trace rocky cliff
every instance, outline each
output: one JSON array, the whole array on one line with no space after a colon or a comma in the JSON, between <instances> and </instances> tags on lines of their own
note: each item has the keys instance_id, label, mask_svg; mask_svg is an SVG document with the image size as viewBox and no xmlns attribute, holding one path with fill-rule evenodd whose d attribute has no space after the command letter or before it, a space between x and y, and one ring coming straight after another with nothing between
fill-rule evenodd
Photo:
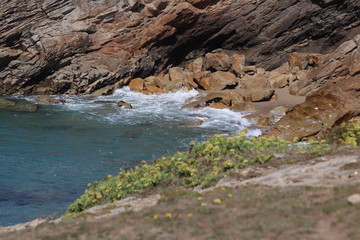
<instances>
[{"instance_id":1,"label":"rocky cliff","mask_svg":"<svg viewBox=\"0 0 360 240\"><path fill-rule=\"evenodd\" d=\"M171 1L159 0L23 0L17 1L0 0L0 95L19 94L76 94L91 93L108 85L123 84L122 80L128 76L137 77L144 77L162 70L172 65L177 65L195 58L216 49L228 54L240 53L246 55L248 64L269 69L274 69L286 61L288 53L296 51L301 52L330 53L345 41L353 38L360 30L360 2L356 0L193 0L186 1L176 0Z\"/></svg>"}]
</instances>

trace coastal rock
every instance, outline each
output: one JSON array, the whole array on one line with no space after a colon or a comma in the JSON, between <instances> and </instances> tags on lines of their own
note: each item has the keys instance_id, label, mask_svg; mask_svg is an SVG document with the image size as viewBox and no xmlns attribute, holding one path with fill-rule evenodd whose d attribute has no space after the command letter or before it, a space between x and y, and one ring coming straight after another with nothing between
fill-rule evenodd
<instances>
[{"instance_id":1,"label":"coastal rock","mask_svg":"<svg viewBox=\"0 0 360 240\"><path fill-rule=\"evenodd\" d=\"M297 71L296 79L290 85L291 90L294 94L303 95L307 95L314 91L320 87L325 83L331 81L337 82L346 76L353 77L358 77L360 72L355 69L359 68L360 54L360 44L358 39L360 39L360 35L357 35L355 38L340 45L333 53L322 56L323 60L321 60L318 67L309 70Z\"/></svg>"},{"instance_id":2,"label":"coastal rock","mask_svg":"<svg viewBox=\"0 0 360 240\"><path fill-rule=\"evenodd\" d=\"M216 71L228 71L230 68L232 64L231 58L226 54L218 53L208 53L205 55L204 66L205 70Z\"/></svg>"},{"instance_id":3,"label":"coastal rock","mask_svg":"<svg viewBox=\"0 0 360 240\"><path fill-rule=\"evenodd\" d=\"M291 110L281 119L276 124L274 128L264 134L266 136L279 136L287 140L293 140L295 137L301 140L306 138L321 137L328 130L332 127L340 123L357 115L360 110L360 103L359 98L354 96L336 84L332 83L328 83L307 97L305 102L296 106ZM353 81L359 82L355 79L347 80L353 83Z\"/></svg>"},{"instance_id":4,"label":"coastal rock","mask_svg":"<svg viewBox=\"0 0 360 240\"><path fill-rule=\"evenodd\" d=\"M10 107L12 107L16 105L16 102L9 100L0 98L0 109L4 109Z\"/></svg>"},{"instance_id":5,"label":"coastal rock","mask_svg":"<svg viewBox=\"0 0 360 240\"><path fill-rule=\"evenodd\" d=\"M192 101L182 106L182 108L200 108L208 106L210 107L223 108L230 108L234 106L235 108L235 105L244 101L244 94L241 90L235 89L237 90L227 90L214 92L210 92L205 95L200 97L196 99L192 99ZM213 103L222 103L220 104L211 104Z\"/></svg>"},{"instance_id":6,"label":"coastal rock","mask_svg":"<svg viewBox=\"0 0 360 240\"><path fill-rule=\"evenodd\" d=\"M256 108L252 105L248 103L244 102L236 102L232 104L231 109L232 110L237 112L244 111L256 111Z\"/></svg>"},{"instance_id":7,"label":"coastal rock","mask_svg":"<svg viewBox=\"0 0 360 240\"><path fill-rule=\"evenodd\" d=\"M283 106L279 106L274 108L269 112L273 115L286 115L286 113L290 110L287 107Z\"/></svg>"},{"instance_id":8,"label":"coastal rock","mask_svg":"<svg viewBox=\"0 0 360 240\"><path fill-rule=\"evenodd\" d=\"M256 102L265 101L269 101L273 96L275 92L275 90L271 89L255 89L248 92L247 93L245 99L247 101Z\"/></svg>"},{"instance_id":9,"label":"coastal rock","mask_svg":"<svg viewBox=\"0 0 360 240\"><path fill-rule=\"evenodd\" d=\"M250 114L245 116L246 119L257 122L253 125L260 128L268 128L273 126L275 122L275 118L274 118L273 114L261 112L256 113Z\"/></svg>"},{"instance_id":10,"label":"coastal rock","mask_svg":"<svg viewBox=\"0 0 360 240\"><path fill-rule=\"evenodd\" d=\"M48 103L60 104L60 103L64 104L62 103L66 103L66 101L61 99L56 99L50 96L44 95L42 96L40 96L35 99L35 101L39 102Z\"/></svg>"},{"instance_id":11,"label":"coastal rock","mask_svg":"<svg viewBox=\"0 0 360 240\"><path fill-rule=\"evenodd\" d=\"M186 73L184 73L182 68L178 67L172 67L174 68L170 68L168 72L169 72L169 76L171 81L176 82L181 82L185 80L187 76L186 77Z\"/></svg>"},{"instance_id":12,"label":"coastal rock","mask_svg":"<svg viewBox=\"0 0 360 240\"><path fill-rule=\"evenodd\" d=\"M211 74L210 77L201 79L199 83L199 85L208 91L217 91L227 89L231 89L235 88L238 84L238 80L235 75L229 72L218 71Z\"/></svg>"},{"instance_id":13,"label":"coastal rock","mask_svg":"<svg viewBox=\"0 0 360 240\"><path fill-rule=\"evenodd\" d=\"M231 57L232 61L232 65L231 70L237 77L242 77L244 75L244 71L243 68L245 64L245 55L243 54L235 54Z\"/></svg>"},{"instance_id":14,"label":"coastal rock","mask_svg":"<svg viewBox=\"0 0 360 240\"><path fill-rule=\"evenodd\" d=\"M123 107L128 109L132 109L133 108L132 105L123 101L119 101L117 105L119 106L117 107Z\"/></svg>"},{"instance_id":15,"label":"coastal rock","mask_svg":"<svg viewBox=\"0 0 360 240\"><path fill-rule=\"evenodd\" d=\"M132 79L129 84L130 90L135 91L139 91L137 92L144 90L145 83L144 79L140 78L134 78L136 79Z\"/></svg>"},{"instance_id":16,"label":"coastal rock","mask_svg":"<svg viewBox=\"0 0 360 240\"><path fill-rule=\"evenodd\" d=\"M37 105L31 102L27 101L13 101L5 99L0 99L0 110L12 111L17 112L35 112L37 109Z\"/></svg>"},{"instance_id":17,"label":"coastal rock","mask_svg":"<svg viewBox=\"0 0 360 240\"><path fill-rule=\"evenodd\" d=\"M325 54L332 53L341 44L358 34L360 27L357 23L360 19L354 12L360 5L359 1L344 0L340 8L337 1L309 1L305 0L279 1L275 0L263 1L206 1L202 0L182 1L125 1L121 0L103 1L64 1L60 0L42 1L28 0L30 1L2 1L2 18L0 18L0 94L89 94L113 84L129 76L144 78L152 74L156 74L167 68L199 57L208 52L231 55L231 69L238 77L242 76L241 66L245 65L244 59L234 61L234 54L246 54L246 64L271 70L286 62L288 52L312 52ZM307 70L309 66L317 64L316 59L308 59L307 63L299 59L291 63ZM228 71L229 64L228 57L224 56L215 68ZM357 43L355 41L337 54L350 53ZM297 89L309 87L300 93L305 95L313 87L301 82ZM355 63L348 69L354 77L359 70ZM199 71L201 64L199 59L192 71ZM314 81L322 82L322 77ZM220 48L222 52L212 51Z\"/></svg>"},{"instance_id":18,"label":"coastal rock","mask_svg":"<svg viewBox=\"0 0 360 240\"><path fill-rule=\"evenodd\" d=\"M271 88L283 88L289 85L289 82L292 80L293 76L292 74L283 74L275 73L271 72L270 75L269 80Z\"/></svg>"},{"instance_id":19,"label":"coastal rock","mask_svg":"<svg viewBox=\"0 0 360 240\"><path fill-rule=\"evenodd\" d=\"M195 60L186 66L187 70L189 70L189 71L194 73L202 71L203 67L203 60L202 58L199 58L195 59Z\"/></svg>"},{"instance_id":20,"label":"coastal rock","mask_svg":"<svg viewBox=\"0 0 360 240\"><path fill-rule=\"evenodd\" d=\"M304 70L320 66L324 60L324 56L320 54L306 53L301 53L296 52L289 54L288 60L290 68L293 69L297 67L300 70Z\"/></svg>"},{"instance_id":21,"label":"coastal rock","mask_svg":"<svg viewBox=\"0 0 360 240\"><path fill-rule=\"evenodd\" d=\"M290 85L290 91L295 94L300 95L307 95L305 102L296 106L283 117L280 121L275 124L274 128L264 134L267 136L272 135L279 136L290 141L295 137L300 139L313 138L320 138L331 128L353 117L359 115L360 111L360 83L360 74L353 75L350 70L357 62L360 57L359 53L360 49L359 44L360 34L353 39L344 43L331 54L320 57L324 60L319 61L319 65L306 70L298 70L297 77ZM302 65L302 69L308 63ZM294 67L300 69L299 65Z\"/></svg>"},{"instance_id":22,"label":"coastal rock","mask_svg":"<svg viewBox=\"0 0 360 240\"><path fill-rule=\"evenodd\" d=\"M146 90L151 92L152 93L162 93L164 92L163 89L160 88L155 85L151 85L153 84L146 86Z\"/></svg>"},{"instance_id":23,"label":"coastal rock","mask_svg":"<svg viewBox=\"0 0 360 240\"><path fill-rule=\"evenodd\" d=\"M255 66L244 66L242 69L245 74L252 75L256 74L257 71Z\"/></svg>"}]
</instances>

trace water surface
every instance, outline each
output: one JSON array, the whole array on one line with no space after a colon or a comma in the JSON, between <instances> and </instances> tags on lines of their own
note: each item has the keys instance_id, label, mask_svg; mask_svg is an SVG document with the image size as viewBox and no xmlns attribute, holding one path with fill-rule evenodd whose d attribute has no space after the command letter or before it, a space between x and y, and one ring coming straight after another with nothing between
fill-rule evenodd
<instances>
[{"instance_id":1,"label":"water surface","mask_svg":"<svg viewBox=\"0 0 360 240\"><path fill-rule=\"evenodd\" d=\"M151 159L186 148L189 141L194 140L201 141L214 134L220 133L229 134L250 126L249 122L242 118L242 114L226 110L206 109L198 111L192 111L180 108L188 97L197 96L197 92L154 95L148 96L132 92L125 88L117 91L114 95L104 97L82 96L60 96L69 102L63 105L47 104L39 104L39 110L33 113L23 113L0 111L0 225L6 226L28 221L41 216L60 216L73 201L83 193L87 183L99 180L109 174L116 175L120 168L136 166L141 160L151 161ZM116 103L121 100L133 104L133 109L126 109L118 108ZM200 119L205 122L200 126L194 127L183 127L188 123L193 122ZM259 131L255 130L249 134L257 135ZM33 101L34 97L27 97L27 100Z\"/></svg>"}]
</instances>

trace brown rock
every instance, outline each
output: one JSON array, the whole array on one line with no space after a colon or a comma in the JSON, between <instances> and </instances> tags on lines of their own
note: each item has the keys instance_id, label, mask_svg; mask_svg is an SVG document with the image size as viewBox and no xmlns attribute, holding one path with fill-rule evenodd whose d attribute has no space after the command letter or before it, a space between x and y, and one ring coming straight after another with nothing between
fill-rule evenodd
<instances>
[{"instance_id":1,"label":"brown rock","mask_svg":"<svg viewBox=\"0 0 360 240\"><path fill-rule=\"evenodd\" d=\"M158 75L154 80L155 85L160 88L162 88L166 86L170 81L170 79L169 74L166 74L162 75Z\"/></svg>"},{"instance_id":2,"label":"brown rock","mask_svg":"<svg viewBox=\"0 0 360 240\"><path fill-rule=\"evenodd\" d=\"M224 109L229 108L229 106L224 104L225 103L219 102L212 102L210 103L206 106L219 109Z\"/></svg>"},{"instance_id":3,"label":"brown rock","mask_svg":"<svg viewBox=\"0 0 360 240\"><path fill-rule=\"evenodd\" d=\"M272 74L269 78L269 80L271 88L283 88L289 85L289 82L292 76L291 74Z\"/></svg>"},{"instance_id":4,"label":"brown rock","mask_svg":"<svg viewBox=\"0 0 360 240\"><path fill-rule=\"evenodd\" d=\"M231 109L231 110L239 112L242 111L256 111L256 108L252 105L250 103L242 102L236 102L232 104Z\"/></svg>"},{"instance_id":5,"label":"brown rock","mask_svg":"<svg viewBox=\"0 0 360 240\"><path fill-rule=\"evenodd\" d=\"M181 107L183 108L196 109L200 108L204 108L206 106L206 102L200 99L201 100L196 100L186 104Z\"/></svg>"},{"instance_id":6,"label":"brown rock","mask_svg":"<svg viewBox=\"0 0 360 240\"><path fill-rule=\"evenodd\" d=\"M299 53L296 52L289 54L289 59L288 57L289 65L291 69L297 67L301 70L303 70L320 66L320 64L322 64L324 60L324 56L320 54L306 53Z\"/></svg>"},{"instance_id":7,"label":"brown rock","mask_svg":"<svg viewBox=\"0 0 360 240\"><path fill-rule=\"evenodd\" d=\"M91 93L92 95L99 96L103 96L110 95L114 93L115 87L114 85L108 85L104 87L96 90Z\"/></svg>"},{"instance_id":8,"label":"brown rock","mask_svg":"<svg viewBox=\"0 0 360 240\"><path fill-rule=\"evenodd\" d=\"M205 89L205 90L212 91L217 91L227 89L235 88L238 84L238 80L235 75L229 72L225 72L219 71L211 74L209 78L204 78L200 80L199 85Z\"/></svg>"},{"instance_id":9,"label":"brown rock","mask_svg":"<svg viewBox=\"0 0 360 240\"><path fill-rule=\"evenodd\" d=\"M269 112L273 115L286 115L286 114L289 110L290 109L284 106L278 106L274 108Z\"/></svg>"},{"instance_id":10,"label":"brown rock","mask_svg":"<svg viewBox=\"0 0 360 240\"><path fill-rule=\"evenodd\" d=\"M169 76L171 81L178 82L184 81L186 78L187 77L182 68L178 67L174 67L169 69Z\"/></svg>"},{"instance_id":11,"label":"brown rock","mask_svg":"<svg viewBox=\"0 0 360 240\"><path fill-rule=\"evenodd\" d=\"M265 101L269 101L273 96L275 92L275 90L271 89L257 89L259 90L254 89L256 90L251 90L248 92L247 93L245 99L247 101L256 102Z\"/></svg>"},{"instance_id":12,"label":"brown rock","mask_svg":"<svg viewBox=\"0 0 360 240\"><path fill-rule=\"evenodd\" d=\"M252 75L256 74L256 67L254 66L244 66L243 69L243 71L245 74Z\"/></svg>"},{"instance_id":13,"label":"brown rock","mask_svg":"<svg viewBox=\"0 0 360 240\"><path fill-rule=\"evenodd\" d=\"M136 78L131 80L128 86L129 86L132 91L140 91L144 90L145 82L142 78Z\"/></svg>"},{"instance_id":14,"label":"brown rock","mask_svg":"<svg viewBox=\"0 0 360 240\"><path fill-rule=\"evenodd\" d=\"M187 65L187 70L189 70L191 72L196 73L202 71L203 65L203 60L202 58L198 58L196 59L192 62Z\"/></svg>"},{"instance_id":15,"label":"brown rock","mask_svg":"<svg viewBox=\"0 0 360 240\"><path fill-rule=\"evenodd\" d=\"M360 111L360 102L356 96L354 96L349 92L344 91L345 86L340 87L333 83L328 83L307 97L305 102L296 106L290 111L278 122L276 124L273 129L265 133L266 136L272 135L273 136L279 136L287 140L292 140L296 137L302 139L312 137L321 137L329 129L336 124L340 124L341 122L354 116L358 112ZM351 81L358 81L354 79Z\"/></svg>"},{"instance_id":16,"label":"brown rock","mask_svg":"<svg viewBox=\"0 0 360 240\"><path fill-rule=\"evenodd\" d=\"M58 0L46 1L27 0L29 1L1 1L0 44L0 94L61 94L65 93L78 94L84 93L92 83L102 79L101 87L92 89L89 93L113 84L115 80L136 74L142 78L167 68L170 64L180 60L200 56L205 52L216 47L229 50L236 49L247 55L247 62L266 69L273 69L285 62L288 51L296 50L328 53L333 54L333 65L341 64L332 71L324 71L309 76L307 83L303 82L296 86L302 94L307 94L329 79L324 73L338 75L357 75L356 65L344 64L342 56L352 54L360 43L355 39L335 52L338 45L359 33L358 18L354 13L360 6L360 1L349 0L339 8L334 0L310 1L279 1L271 0L260 3L251 1L216 1L208 0L174 1L63 1ZM317 64L315 59L309 59L308 66Z\"/></svg>"},{"instance_id":17,"label":"brown rock","mask_svg":"<svg viewBox=\"0 0 360 240\"><path fill-rule=\"evenodd\" d=\"M210 71L200 71L195 73L194 72L193 78L195 83L199 86L200 86L200 82L203 78L210 77L211 73Z\"/></svg>"},{"instance_id":18,"label":"brown rock","mask_svg":"<svg viewBox=\"0 0 360 240\"><path fill-rule=\"evenodd\" d=\"M164 92L163 89L159 88L156 86L152 84L147 86L146 85L146 90L151 92L154 93L162 93Z\"/></svg>"},{"instance_id":19,"label":"brown rock","mask_svg":"<svg viewBox=\"0 0 360 240\"><path fill-rule=\"evenodd\" d=\"M148 76L150 77L146 77L144 80L144 84L146 88L148 85L156 85L157 77L155 76Z\"/></svg>"},{"instance_id":20,"label":"brown rock","mask_svg":"<svg viewBox=\"0 0 360 240\"><path fill-rule=\"evenodd\" d=\"M62 104L67 102L65 100L57 99L54 98L46 95L42 95L44 96L40 96L35 99L35 101L39 102L48 103L53 103L57 104L62 103Z\"/></svg>"},{"instance_id":21,"label":"brown rock","mask_svg":"<svg viewBox=\"0 0 360 240\"><path fill-rule=\"evenodd\" d=\"M265 89L269 89L271 86L267 75L259 75L251 76L247 75L240 79L240 86L248 90Z\"/></svg>"},{"instance_id":22,"label":"brown rock","mask_svg":"<svg viewBox=\"0 0 360 240\"><path fill-rule=\"evenodd\" d=\"M252 114L245 116L245 118L254 121L256 121L256 123L254 126L262 128L268 128L273 126L275 122L275 119L273 115L268 113L255 113L253 114Z\"/></svg>"},{"instance_id":23,"label":"brown rock","mask_svg":"<svg viewBox=\"0 0 360 240\"><path fill-rule=\"evenodd\" d=\"M242 77L244 75L244 71L243 68L245 64L245 55L241 54L235 54L231 57L232 63L231 71L238 77Z\"/></svg>"},{"instance_id":24,"label":"brown rock","mask_svg":"<svg viewBox=\"0 0 360 240\"><path fill-rule=\"evenodd\" d=\"M123 101L119 101L121 102L118 102L117 106L118 104L118 107L122 107L130 109L134 108L132 106L132 105Z\"/></svg>"},{"instance_id":25,"label":"brown rock","mask_svg":"<svg viewBox=\"0 0 360 240\"><path fill-rule=\"evenodd\" d=\"M207 53L205 56L204 62L204 66L205 70L218 71L228 71L230 68L232 63L231 59L228 55L220 53Z\"/></svg>"},{"instance_id":26,"label":"brown rock","mask_svg":"<svg viewBox=\"0 0 360 240\"><path fill-rule=\"evenodd\" d=\"M196 108L208 106L212 103L220 103L228 107L225 108L230 108L233 104L242 102L244 98L244 94L242 91L234 90L223 90L225 91L211 92L207 93L206 95L193 100L192 102L186 104L181 108Z\"/></svg>"},{"instance_id":27,"label":"brown rock","mask_svg":"<svg viewBox=\"0 0 360 240\"><path fill-rule=\"evenodd\" d=\"M256 68L256 74L262 75L266 73L265 69L263 68Z\"/></svg>"},{"instance_id":28,"label":"brown rock","mask_svg":"<svg viewBox=\"0 0 360 240\"><path fill-rule=\"evenodd\" d=\"M176 92L181 90L184 91L189 91L190 89L186 83L182 81L170 81L163 89L163 91L167 93L171 93Z\"/></svg>"}]
</instances>

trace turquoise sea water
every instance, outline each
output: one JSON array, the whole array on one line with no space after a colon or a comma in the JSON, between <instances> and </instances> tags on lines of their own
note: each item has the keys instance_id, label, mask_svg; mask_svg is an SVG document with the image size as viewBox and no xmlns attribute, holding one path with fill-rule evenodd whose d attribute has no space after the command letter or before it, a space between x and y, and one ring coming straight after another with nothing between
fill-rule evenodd
<instances>
[{"instance_id":1,"label":"turquoise sea water","mask_svg":"<svg viewBox=\"0 0 360 240\"><path fill-rule=\"evenodd\" d=\"M0 111L0 226L6 226L28 221L41 216L59 217L73 201L82 194L88 183L98 180L109 174L116 175L120 168L136 166L141 160L150 161L155 157L185 149L190 140L201 141L214 134L220 133L229 134L244 128L248 128L251 124L242 118L242 114L224 110L206 109L198 111L185 110L180 108L187 98L199 95L196 91L185 93L165 94L148 96L132 92L125 88L117 91L114 95L104 97L82 96L61 96L69 102L63 105L45 104L38 104L39 110L33 113L24 113ZM117 107L116 103L121 100L128 102L133 105L134 109L122 109ZM203 125L196 127L185 127L184 124L195 121L199 119L204 120ZM249 134L258 135L259 131L255 130ZM33 101L34 97L27 97L28 101Z\"/></svg>"}]
</instances>

